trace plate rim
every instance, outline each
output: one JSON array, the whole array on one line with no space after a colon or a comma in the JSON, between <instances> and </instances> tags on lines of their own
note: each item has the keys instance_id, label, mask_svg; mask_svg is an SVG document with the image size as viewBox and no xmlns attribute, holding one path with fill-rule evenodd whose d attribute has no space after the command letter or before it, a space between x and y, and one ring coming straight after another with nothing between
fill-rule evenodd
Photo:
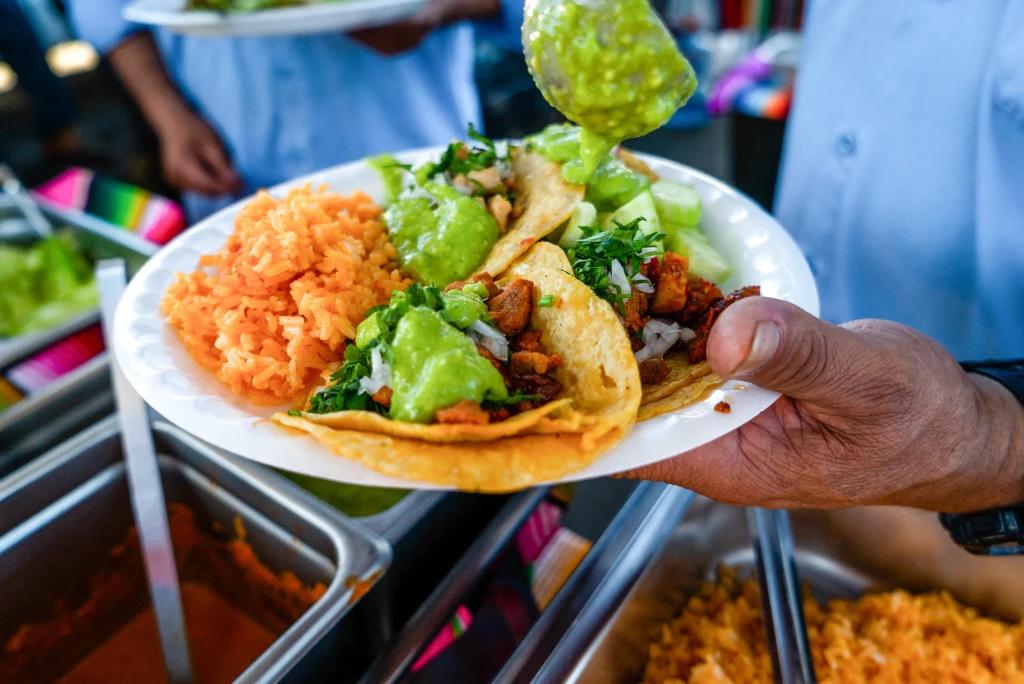
<instances>
[{"instance_id":1,"label":"plate rim","mask_svg":"<svg viewBox=\"0 0 1024 684\"><path fill-rule=\"evenodd\" d=\"M162 9L151 6L157 3L153 0L133 0L122 9L122 16L126 21L169 29L223 31L261 29L282 22L332 18L380 9L414 12L429 0L362 0L328 1L299 6L270 8L235 14L218 12L211 10L184 10L185 0L180 0L178 9ZM343 23L338 26L320 27L322 31L339 30L347 26ZM364 22L353 22L352 29L362 26Z\"/></svg>"}]
</instances>

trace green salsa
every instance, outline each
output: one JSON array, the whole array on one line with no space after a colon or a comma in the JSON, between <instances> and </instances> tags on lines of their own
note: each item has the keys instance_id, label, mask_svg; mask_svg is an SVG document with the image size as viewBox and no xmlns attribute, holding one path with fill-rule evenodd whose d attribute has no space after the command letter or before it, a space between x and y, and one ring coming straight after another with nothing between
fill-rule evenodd
<instances>
[{"instance_id":1,"label":"green salsa","mask_svg":"<svg viewBox=\"0 0 1024 684\"><path fill-rule=\"evenodd\" d=\"M288 471L279 470L277 471L304 489L351 517L364 517L379 514L391 508L410 493L406 490L359 486L335 482Z\"/></svg>"},{"instance_id":2,"label":"green salsa","mask_svg":"<svg viewBox=\"0 0 1024 684\"><path fill-rule=\"evenodd\" d=\"M391 346L393 395L390 410L392 419L405 422L428 423L432 421L437 410L450 407L464 400L482 403L486 397L501 400L508 398L507 390L501 375L493 365L479 354L473 341L460 331L443 320L440 314L426 307L414 307L407 312L398 323Z\"/></svg>"},{"instance_id":3,"label":"green salsa","mask_svg":"<svg viewBox=\"0 0 1024 684\"><path fill-rule=\"evenodd\" d=\"M401 266L411 272L418 280L441 287L469 276L486 257L498 239L499 229L493 217L473 199L446 185L428 183L423 187L434 199L418 196L398 199L385 210L383 217L391 241L398 253Z\"/></svg>"},{"instance_id":4,"label":"green salsa","mask_svg":"<svg viewBox=\"0 0 1024 684\"><path fill-rule=\"evenodd\" d=\"M396 201L403 189L403 180L404 168L391 154L383 154L366 160L368 165L378 171L385 186L386 204L390 204Z\"/></svg>"},{"instance_id":5,"label":"green salsa","mask_svg":"<svg viewBox=\"0 0 1024 684\"><path fill-rule=\"evenodd\" d=\"M562 178L571 184L586 184L586 200L602 212L613 211L624 205L650 186L650 182L647 176L632 171L607 151L599 158L597 167L590 174L584 173L580 150L580 127L570 124L553 124L526 139L527 143L547 158L562 165Z\"/></svg>"},{"instance_id":6,"label":"green salsa","mask_svg":"<svg viewBox=\"0 0 1024 684\"><path fill-rule=\"evenodd\" d=\"M662 126L692 95L698 85L692 67L679 50L673 38L645 0L532 0L527 3L522 33L528 67L545 98L566 117L582 126L580 154L583 173L587 176L597 168L604 154L620 141L646 134Z\"/></svg>"}]
</instances>

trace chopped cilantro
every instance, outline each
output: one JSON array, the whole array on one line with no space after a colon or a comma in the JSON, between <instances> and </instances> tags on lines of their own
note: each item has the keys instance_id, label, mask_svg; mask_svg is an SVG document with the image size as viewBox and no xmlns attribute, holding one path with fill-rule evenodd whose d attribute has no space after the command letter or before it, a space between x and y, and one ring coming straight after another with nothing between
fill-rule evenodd
<instances>
[{"instance_id":1,"label":"chopped cilantro","mask_svg":"<svg viewBox=\"0 0 1024 684\"><path fill-rule=\"evenodd\" d=\"M550 307L554 305L554 299L553 295L549 294L540 297L537 303L537 307Z\"/></svg>"},{"instance_id":2,"label":"chopped cilantro","mask_svg":"<svg viewBox=\"0 0 1024 684\"><path fill-rule=\"evenodd\" d=\"M360 380L370 375L371 369L370 351L377 345L372 343L365 350L359 350L354 343L346 347L343 366L331 375L332 384L314 395L310 403L310 413L327 413L345 410L373 410L386 415L386 410L371 399L371 397L360 390Z\"/></svg>"},{"instance_id":3,"label":"chopped cilantro","mask_svg":"<svg viewBox=\"0 0 1024 684\"><path fill-rule=\"evenodd\" d=\"M512 197L509 201L514 203L514 193L510 190L506 190L504 186L500 184L490 188L486 187L480 182L472 178L467 179L475 186L470 197L484 197L494 195L499 195L507 198L511 193Z\"/></svg>"},{"instance_id":4,"label":"chopped cilantro","mask_svg":"<svg viewBox=\"0 0 1024 684\"><path fill-rule=\"evenodd\" d=\"M372 410L387 416L387 409L373 401L369 395L361 391L360 380L371 375L372 369L371 352L378 347L384 358L388 358L391 343L400 320L410 308L423 306L438 312L442 318L451 323L451 318L445 310L442 290L435 286L413 283L405 291L393 290L389 304L374 307L366 312L366 319L375 314L379 333L361 350L353 343L346 347L343 366L331 375L332 384L314 395L310 403L310 413L325 413L344 410ZM489 322L489 317L481 315L481 320Z\"/></svg>"},{"instance_id":5,"label":"chopped cilantro","mask_svg":"<svg viewBox=\"0 0 1024 684\"><path fill-rule=\"evenodd\" d=\"M598 296L619 308L632 295L632 291L623 293L618 286L609 282L612 263L616 260L622 265L626 275L631 282L638 273L645 259L661 255L654 244L666 236L662 233L645 234L639 227L642 216L625 225L615 222L615 227L603 232L594 227L581 227L584 236L566 251L577 278L592 289Z\"/></svg>"},{"instance_id":6,"label":"chopped cilantro","mask_svg":"<svg viewBox=\"0 0 1024 684\"><path fill-rule=\"evenodd\" d=\"M294 409L292 409L287 412L289 416L297 417L301 417L302 415L303 414L299 411Z\"/></svg>"},{"instance_id":7,"label":"chopped cilantro","mask_svg":"<svg viewBox=\"0 0 1024 684\"><path fill-rule=\"evenodd\" d=\"M493 165L500 159L493 141L477 132L471 123L468 129L468 135L474 141L480 144L484 147L468 146L462 142L453 142L445 150L438 162L429 162L420 167L416 172L417 179L421 184L438 174L448 174L455 176L487 168ZM459 158L459 153L465 147L468 153L465 158Z\"/></svg>"}]
</instances>

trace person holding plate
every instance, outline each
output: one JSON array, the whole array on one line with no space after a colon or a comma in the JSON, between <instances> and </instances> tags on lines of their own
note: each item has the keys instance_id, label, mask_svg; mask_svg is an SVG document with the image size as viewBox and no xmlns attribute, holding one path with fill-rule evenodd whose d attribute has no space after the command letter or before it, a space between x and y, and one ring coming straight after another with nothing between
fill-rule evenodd
<instances>
[{"instance_id":1,"label":"person holding plate","mask_svg":"<svg viewBox=\"0 0 1024 684\"><path fill-rule=\"evenodd\" d=\"M77 32L105 54L159 138L163 171L168 181L182 191L190 220L195 221L240 196L330 166L392 150L446 143L465 134L468 122L480 127L481 111L474 79L474 28L465 20L489 20L494 29L518 32L523 6L496 0L429 0L418 13L399 24L352 33L260 38L202 38L178 35L129 23L122 18L123 0L70 0L68 9Z\"/></svg>"}]
</instances>

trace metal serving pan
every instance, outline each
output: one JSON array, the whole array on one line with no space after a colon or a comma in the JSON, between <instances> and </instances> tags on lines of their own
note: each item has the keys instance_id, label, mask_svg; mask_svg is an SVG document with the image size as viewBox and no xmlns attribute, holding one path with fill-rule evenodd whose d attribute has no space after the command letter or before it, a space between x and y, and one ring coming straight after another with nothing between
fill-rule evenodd
<instances>
[{"instance_id":1,"label":"metal serving pan","mask_svg":"<svg viewBox=\"0 0 1024 684\"><path fill-rule=\"evenodd\" d=\"M57 381L0 412L0 478L110 413L114 406L109 377L109 368L105 352L64 376ZM40 208L54 227L72 229L90 260L116 257L125 258L131 273L137 270L159 247L129 232L83 213L45 204ZM99 321L98 310L87 312L46 331L0 340L0 371L37 353L50 344ZM37 238L11 200L0 194L0 241L26 243Z\"/></svg>"},{"instance_id":2,"label":"metal serving pan","mask_svg":"<svg viewBox=\"0 0 1024 684\"><path fill-rule=\"evenodd\" d=\"M396 636L386 652L379 656L359 681L363 684L386 684L399 681L430 641L482 578L487 570L548 493L548 488L542 487L519 492L511 497L482 533L459 560L432 593Z\"/></svg>"},{"instance_id":3,"label":"metal serving pan","mask_svg":"<svg viewBox=\"0 0 1024 684\"><path fill-rule=\"evenodd\" d=\"M326 505L258 467L217 454L178 429L165 424L155 424L153 431L168 501L183 503L194 511L200 528L212 533L234 529L238 518L246 529L246 539L262 563L276 571L290 570L305 583L321 582L328 587L324 596L300 617L235 681L242 682L301 682L336 681L345 654L358 651L360 638L342 619L352 608L354 583L372 583L387 567L391 554L385 540L338 515ZM81 592L89 575L109 561L109 551L124 538L133 522L114 416L40 459L0 483L0 643L5 642L22 623L41 618L53 599ZM116 625L91 631L65 649L66 661L52 663L55 670L65 668L94 648Z\"/></svg>"},{"instance_id":4,"label":"metal serving pan","mask_svg":"<svg viewBox=\"0 0 1024 684\"><path fill-rule=\"evenodd\" d=\"M103 352L76 369L58 379L36 394L31 395L0 412L0 479L11 473L21 466L114 411L114 401L110 383L110 370L107 352Z\"/></svg>"},{"instance_id":5,"label":"metal serving pan","mask_svg":"<svg viewBox=\"0 0 1024 684\"><path fill-rule=\"evenodd\" d=\"M381 652L435 588L507 500L507 496L472 495L454 492L412 492L385 512L358 520L391 543L393 554L390 570L382 576L345 621L346 639L354 635L359 645L335 656L339 663L344 659L347 675L356 676ZM47 453L28 466L0 481L0 489L6 489L4 513L0 513L0 536L24 517L54 501L121 460L117 419L113 414ZM185 435L181 430L158 419L153 426L158 450L187 451L194 458L230 463L256 473L299 498L314 498L292 482L268 468L247 461L191 437L166 443L164 435ZM346 517L322 504L333 519Z\"/></svg>"},{"instance_id":6,"label":"metal serving pan","mask_svg":"<svg viewBox=\"0 0 1024 684\"><path fill-rule=\"evenodd\" d=\"M49 203L40 203L40 209L55 229L69 228L73 230L88 259L93 262L106 258L125 258L130 273L134 273L147 259L158 251L159 247L125 230L79 211L67 210ZM74 332L99 321L99 313L97 308L47 330L7 339L0 339L0 369L7 367ZM34 241L37 236L19 210L8 197L0 195L0 241L26 244Z\"/></svg>"},{"instance_id":7,"label":"metal serving pan","mask_svg":"<svg viewBox=\"0 0 1024 684\"><path fill-rule=\"evenodd\" d=\"M391 568L365 598L357 610L359 620L365 624L368 653L375 656L381 653L439 585L443 585L449 572L501 510L511 497L453 492L435 492L420 491L411 493L383 513L357 519L385 538L392 545L393 557Z\"/></svg>"},{"instance_id":8,"label":"metal serving pan","mask_svg":"<svg viewBox=\"0 0 1024 684\"><path fill-rule=\"evenodd\" d=\"M1024 588L1018 580L1024 573L1023 558L979 558L962 551L951 542L933 513L894 508L865 508L834 512L800 511L790 514L799 580L809 586L818 599L855 598L868 591L902 587L916 592L944 588L966 603L1003 618L1020 619L1024 614ZM622 581L607 582L586 607L533 682L580 682L604 684L638 682L646 662L648 645L656 638L658 626L673 618L703 581L712 581L720 563L737 568L742 578L754 575L755 554L748 532L745 510L696 497L661 549L647 558L625 556L623 560L647 566L637 577L625 572Z\"/></svg>"},{"instance_id":9,"label":"metal serving pan","mask_svg":"<svg viewBox=\"0 0 1024 684\"><path fill-rule=\"evenodd\" d=\"M660 547L684 513L695 494L684 489L654 482L629 483L619 480L605 480L584 484L601 485L633 485L622 492L629 494L623 503L607 501L598 504L615 512L614 517L603 526L594 545L545 610L501 670L493 679L494 684L511 684L529 681L537 674L560 641L575 626L581 611L597 595L607 596L603 589L607 584L620 584L622 576L639 573L643 562ZM587 519L594 519L593 511L583 509ZM568 515L565 524L571 528L574 521Z\"/></svg>"},{"instance_id":10,"label":"metal serving pan","mask_svg":"<svg viewBox=\"0 0 1024 684\"><path fill-rule=\"evenodd\" d=\"M602 479L578 483L571 503L562 520L564 526L597 541L551 602L532 624L503 666L494 664L492 659L470 664L476 681L511 682L527 681L542 664L563 633L571 626L578 611L607 577L623 554L636 547L657 548L682 514L692 494L666 485ZM542 488L520 493L513 498L458 563L362 679L362 684L396 682L405 679L412 664L460 603L477 593L489 569L546 493Z\"/></svg>"}]
</instances>

